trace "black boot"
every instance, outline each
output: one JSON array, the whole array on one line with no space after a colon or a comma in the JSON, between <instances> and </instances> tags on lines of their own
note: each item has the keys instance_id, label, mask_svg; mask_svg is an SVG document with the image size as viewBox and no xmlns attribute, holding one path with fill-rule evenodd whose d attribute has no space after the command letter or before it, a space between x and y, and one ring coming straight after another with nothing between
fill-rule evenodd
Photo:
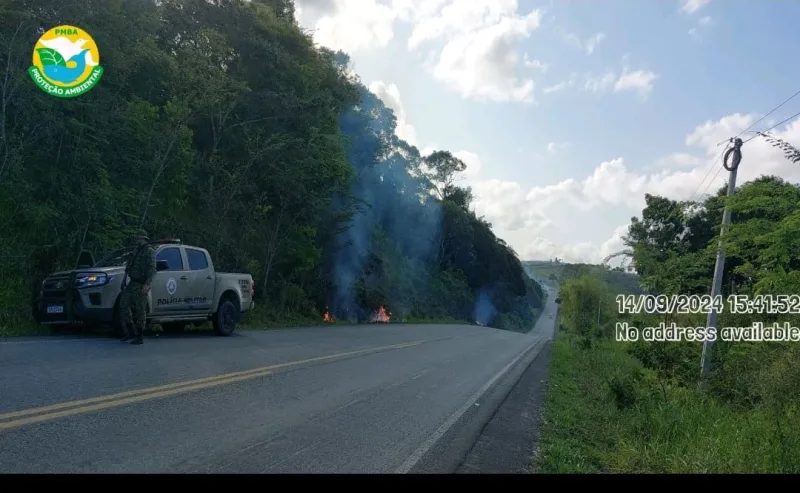
<instances>
[{"instance_id":1,"label":"black boot","mask_svg":"<svg viewBox=\"0 0 800 493\"><path fill-rule=\"evenodd\" d=\"M143 344L143 328L134 324L132 332L133 336L129 344L139 345Z\"/></svg>"}]
</instances>

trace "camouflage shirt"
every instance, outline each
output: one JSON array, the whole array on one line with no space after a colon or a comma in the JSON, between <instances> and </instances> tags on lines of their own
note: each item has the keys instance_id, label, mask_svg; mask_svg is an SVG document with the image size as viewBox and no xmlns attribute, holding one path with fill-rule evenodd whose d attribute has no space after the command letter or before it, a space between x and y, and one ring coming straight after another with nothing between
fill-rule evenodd
<instances>
[{"instance_id":1,"label":"camouflage shirt","mask_svg":"<svg viewBox=\"0 0 800 493\"><path fill-rule=\"evenodd\" d=\"M149 285L156 272L156 259L155 250L150 244L142 246L140 250L135 251L134 255L129 261L126 270L132 282Z\"/></svg>"}]
</instances>

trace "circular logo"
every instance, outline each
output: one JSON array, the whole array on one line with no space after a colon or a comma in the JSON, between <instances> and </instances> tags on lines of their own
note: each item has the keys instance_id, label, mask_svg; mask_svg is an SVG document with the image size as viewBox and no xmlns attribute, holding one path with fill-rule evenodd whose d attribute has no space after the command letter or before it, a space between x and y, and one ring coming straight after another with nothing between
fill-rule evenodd
<instances>
[{"instance_id":1,"label":"circular logo","mask_svg":"<svg viewBox=\"0 0 800 493\"><path fill-rule=\"evenodd\" d=\"M33 81L40 89L53 96L63 98L77 97L91 90L100 79L104 69L99 65L100 53L94 40L85 30L69 25L62 25L53 28L43 34L34 47L31 66L28 71Z\"/></svg>"},{"instance_id":2,"label":"circular logo","mask_svg":"<svg viewBox=\"0 0 800 493\"><path fill-rule=\"evenodd\" d=\"M166 288L169 294L171 295L175 293L177 289L177 283L175 279L174 278L170 278L167 282L166 284Z\"/></svg>"}]
</instances>

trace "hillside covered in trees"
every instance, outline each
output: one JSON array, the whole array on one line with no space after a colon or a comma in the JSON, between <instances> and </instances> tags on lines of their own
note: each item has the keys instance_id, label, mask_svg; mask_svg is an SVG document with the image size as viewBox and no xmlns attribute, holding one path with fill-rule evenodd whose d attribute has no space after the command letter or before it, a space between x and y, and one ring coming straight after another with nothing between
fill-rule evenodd
<instances>
[{"instance_id":1,"label":"hillside covered in trees","mask_svg":"<svg viewBox=\"0 0 800 493\"><path fill-rule=\"evenodd\" d=\"M548 261L523 261L523 266L528 275L541 282L564 282L570 279L578 278L588 274L593 274L598 276L619 292L629 294L640 294L644 292L638 275L632 272L628 272L626 268L620 266L611 267L607 264L576 264Z\"/></svg>"},{"instance_id":2,"label":"hillside covered in trees","mask_svg":"<svg viewBox=\"0 0 800 493\"><path fill-rule=\"evenodd\" d=\"M526 276L515 252L492 233L490 225L471 211L472 191L454 184L466 165L444 149L425 156L395 135L396 117L350 70L348 55L318 48L296 23L292 0L174 0L148 1L102 0L0 0L0 326L10 327L29 319L31 293L49 271L73 268L82 249L97 256L128 243L135 228L144 227L153 238L174 237L209 249L219 270L251 272L256 282L258 312L273 321L318 320L327 309L337 318L361 321L384 305L396 320L458 318L515 330L530 329L543 300L541 287ZM60 100L37 89L27 73L34 44L44 31L65 23L86 29L98 44L104 76L96 87L78 98Z\"/></svg>"},{"instance_id":3,"label":"hillside covered in trees","mask_svg":"<svg viewBox=\"0 0 800 493\"><path fill-rule=\"evenodd\" d=\"M705 327L707 314L620 314L615 298L620 289L590 272L562 283L560 312L563 337L557 342L548 411L548 426L540 470L567 472L583 471L702 473L798 473L800 466L800 348L797 339L716 340L707 388L699 390L702 341L624 342L615 340L616 323L625 322L635 327ZM726 237L727 253L722 288L724 307L716 327L751 327L760 323L767 327L800 327L800 186L773 176L764 176L739 186L731 200L732 224ZM626 241L626 250L648 293L709 295L726 197L726 186L701 203L680 202L648 194L641 217L633 218ZM731 311L730 294L756 301L751 310ZM775 305L758 301L760 295L771 296ZM800 162L800 152L793 150L786 155ZM785 151L788 144L770 141Z\"/></svg>"}]
</instances>

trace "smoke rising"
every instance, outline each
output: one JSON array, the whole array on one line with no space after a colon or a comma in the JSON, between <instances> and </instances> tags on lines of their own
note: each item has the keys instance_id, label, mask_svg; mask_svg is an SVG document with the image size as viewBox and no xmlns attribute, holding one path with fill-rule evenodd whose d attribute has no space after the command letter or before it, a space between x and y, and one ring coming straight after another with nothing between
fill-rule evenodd
<instances>
[{"instance_id":1,"label":"smoke rising","mask_svg":"<svg viewBox=\"0 0 800 493\"><path fill-rule=\"evenodd\" d=\"M381 235L390 241L384 243L394 249L392 258L410 258L429 266L433 259L434 245L441 228L442 212L439 203L427 196L424 181L410 173L418 164L421 158L417 149L396 138L394 115L379 98L360 85L361 103L342 116L340 128L349 139L348 160L356 175L350 192L357 205L357 210L350 220L349 225L337 238L337 248L333 270L336 287L331 307L336 317L356 322L365 320L377 306L361 306L356 289L370 260L370 253L385 245L379 243ZM399 300L389 299L392 312L402 314L406 309ZM417 285L415 291L426 287Z\"/></svg>"},{"instance_id":2,"label":"smoke rising","mask_svg":"<svg viewBox=\"0 0 800 493\"><path fill-rule=\"evenodd\" d=\"M483 289L481 289L477 298L474 310L474 317L475 321L482 325L488 325L492 323L496 314L496 309L491 301L488 293Z\"/></svg>"}]
</instances>

